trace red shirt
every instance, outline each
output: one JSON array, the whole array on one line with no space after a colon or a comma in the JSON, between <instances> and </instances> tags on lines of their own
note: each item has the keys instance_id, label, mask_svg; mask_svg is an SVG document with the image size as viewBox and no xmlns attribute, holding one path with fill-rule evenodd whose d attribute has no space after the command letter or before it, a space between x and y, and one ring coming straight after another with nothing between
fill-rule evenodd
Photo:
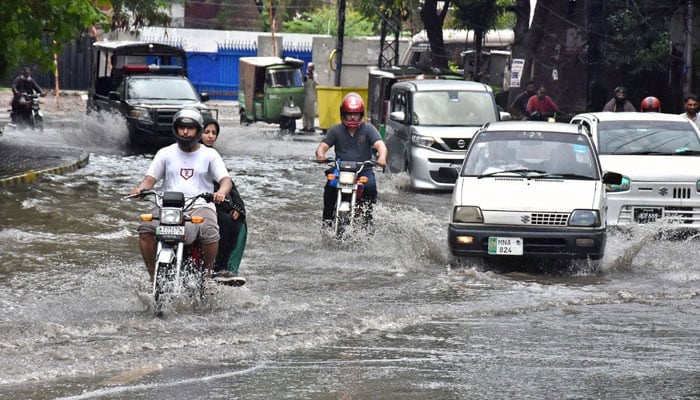
<instances>
[{"instance_id":1,"label":"red shirt","mask_svg":"<svg viewBox=\"0 0 700 400\"><path fill-rule=\"evenodd\" d=\"M528 101L527 106L527 112L530 113L537 111L541 114L552 114L559 111L558 107L551 98L547 95L542 101L537 95L531 97Z\"/></svg>"}]
</instances>

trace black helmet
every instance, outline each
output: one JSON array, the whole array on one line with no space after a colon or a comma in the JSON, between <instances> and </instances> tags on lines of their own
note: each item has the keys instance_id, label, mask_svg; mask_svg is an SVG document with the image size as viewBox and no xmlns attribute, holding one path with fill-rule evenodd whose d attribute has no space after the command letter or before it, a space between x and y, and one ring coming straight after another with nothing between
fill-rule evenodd
<instances>
[{"instance_id":1,"label":"black helmet","mask_svg":"<svg viewBox=\"0 0 700 400\"><path fill-rule=\"evenodd\" d=\"M626 96L627 92L626 88L623 86L619 86L614 89L614 94L620 93Z\"/></svg>"},{"instance_id":2,"label":"black helmet","mask_svg":"<svg viewBox=\"0 0 700 400\"><path fill-rule=\"evenodd\" d=\"M199 110L192 108L185 108L176 113L173 119L172 129L175 139L181 146L189 149L199 142L202 134L203 126L203 118ZM186 126L195 128L197 133L194 137L183 137L178 134L177 129L178 126Z\"/></svg>"}]
</instances>

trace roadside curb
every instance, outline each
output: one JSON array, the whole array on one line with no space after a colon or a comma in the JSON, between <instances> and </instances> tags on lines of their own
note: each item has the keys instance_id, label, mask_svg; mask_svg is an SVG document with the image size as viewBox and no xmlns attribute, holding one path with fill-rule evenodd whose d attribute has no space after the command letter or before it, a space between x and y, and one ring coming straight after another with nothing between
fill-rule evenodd
<instances>
[{"instance_id":1,"label":"roadside curb","mask_svg":"<svg viewBox=\"0 0 700 400\"><path fill-rule=\"evenodd\" d=\"M30 170L21 174L5 178L0 178L0 187L5 188L5 187L16 186L24 184L28 184L33 182L43 175L46 174L62 175L84 167L89 163L89 154L87 154L74 162L61 166L34 171Z\"/></svg>"}]
</instances>

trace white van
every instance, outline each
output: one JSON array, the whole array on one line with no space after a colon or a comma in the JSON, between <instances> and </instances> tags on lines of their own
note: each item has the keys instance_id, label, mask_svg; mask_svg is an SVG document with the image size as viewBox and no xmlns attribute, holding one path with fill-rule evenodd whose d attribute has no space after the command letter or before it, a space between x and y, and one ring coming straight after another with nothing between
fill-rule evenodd
<instances>
[{"instance_id":1,"label":"white van","mask_svg":"<svg viewBox=\"0 0 700 400\"><path fill-rule=\"evenodd\" d=\"M603 173L596 150L589 136L581 127L562 123L510 121L486 124L473 138L455 185L452 197L452 210L448 230L448 245L453 256L499 259L514 258L586 259L597 260L603 257L606 240L606 209L605 184L619 184L622 176L616 173Z\"/></svg>"}]
</instances>

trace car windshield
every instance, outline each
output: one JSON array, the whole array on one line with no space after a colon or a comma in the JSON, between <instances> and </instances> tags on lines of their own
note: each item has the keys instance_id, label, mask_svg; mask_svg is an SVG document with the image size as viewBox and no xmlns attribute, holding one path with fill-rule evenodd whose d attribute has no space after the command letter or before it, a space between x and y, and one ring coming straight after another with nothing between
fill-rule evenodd
<instances>
[{"instance_id":1,"label":"car windshield","mask_svg":"<svg viewBox=\"0 0 700 400\"><path fill-rule=\"evenodd\" d=\"M532 178L550 178L599 179L600 175L589 141L582 135L548 132L514 131L512 132L486 132L476 136L470 147L461 172L461 176L473 176L482 177L508 175L514 175Z\"/></svg>"},{"instance_id":2,"label":"car windshield","mask_svg":"<svg viewBox=\"0 0 700 400\"><path fill-rule=\"evenodd\" d=\"M198 97L191 84L187 81L183 79L174 79L158 77L144 77L142 78L133 78L129 80L126 98L131 99L147 100L152 99L170 99L199 101Z\"/></svg>"},{"instance_id":3,"label":"car windshield","mask_svg":"<svg viewBox=\"0 0 700 400\"><path fill-rule=\"evenodd\" d=\"M690 124L677 121L610 121L598 123L598 139L599 153L620 155L631 154L668 154L700 151L700 141L696 132Z\"/></svg>"},{"instance_id":4,"label":"car windshield","mask_svg":"<svg viewBox=\"0 0 700 400\"><path fill-rule=\"evenodd\" d=\"M495 109L491 95L487 92L465 91L428 91L424 92L416 92L413 97L413 110L412 121L414 125L437 126L480 126L495 119L494 110Z\"/></svg>"},{"instance_id":5,"label":"car windshield","mask_svg":"<svg viewBox=\"0 0 700 400\"><path fill-rule=\"evenodd\" d=\"M301 74L300 69L292 68L287 69L276 69L268 71L267 78L267 85L273 87L299 87L303 86L302 78Z\"/></svg>"}]
</instances>

